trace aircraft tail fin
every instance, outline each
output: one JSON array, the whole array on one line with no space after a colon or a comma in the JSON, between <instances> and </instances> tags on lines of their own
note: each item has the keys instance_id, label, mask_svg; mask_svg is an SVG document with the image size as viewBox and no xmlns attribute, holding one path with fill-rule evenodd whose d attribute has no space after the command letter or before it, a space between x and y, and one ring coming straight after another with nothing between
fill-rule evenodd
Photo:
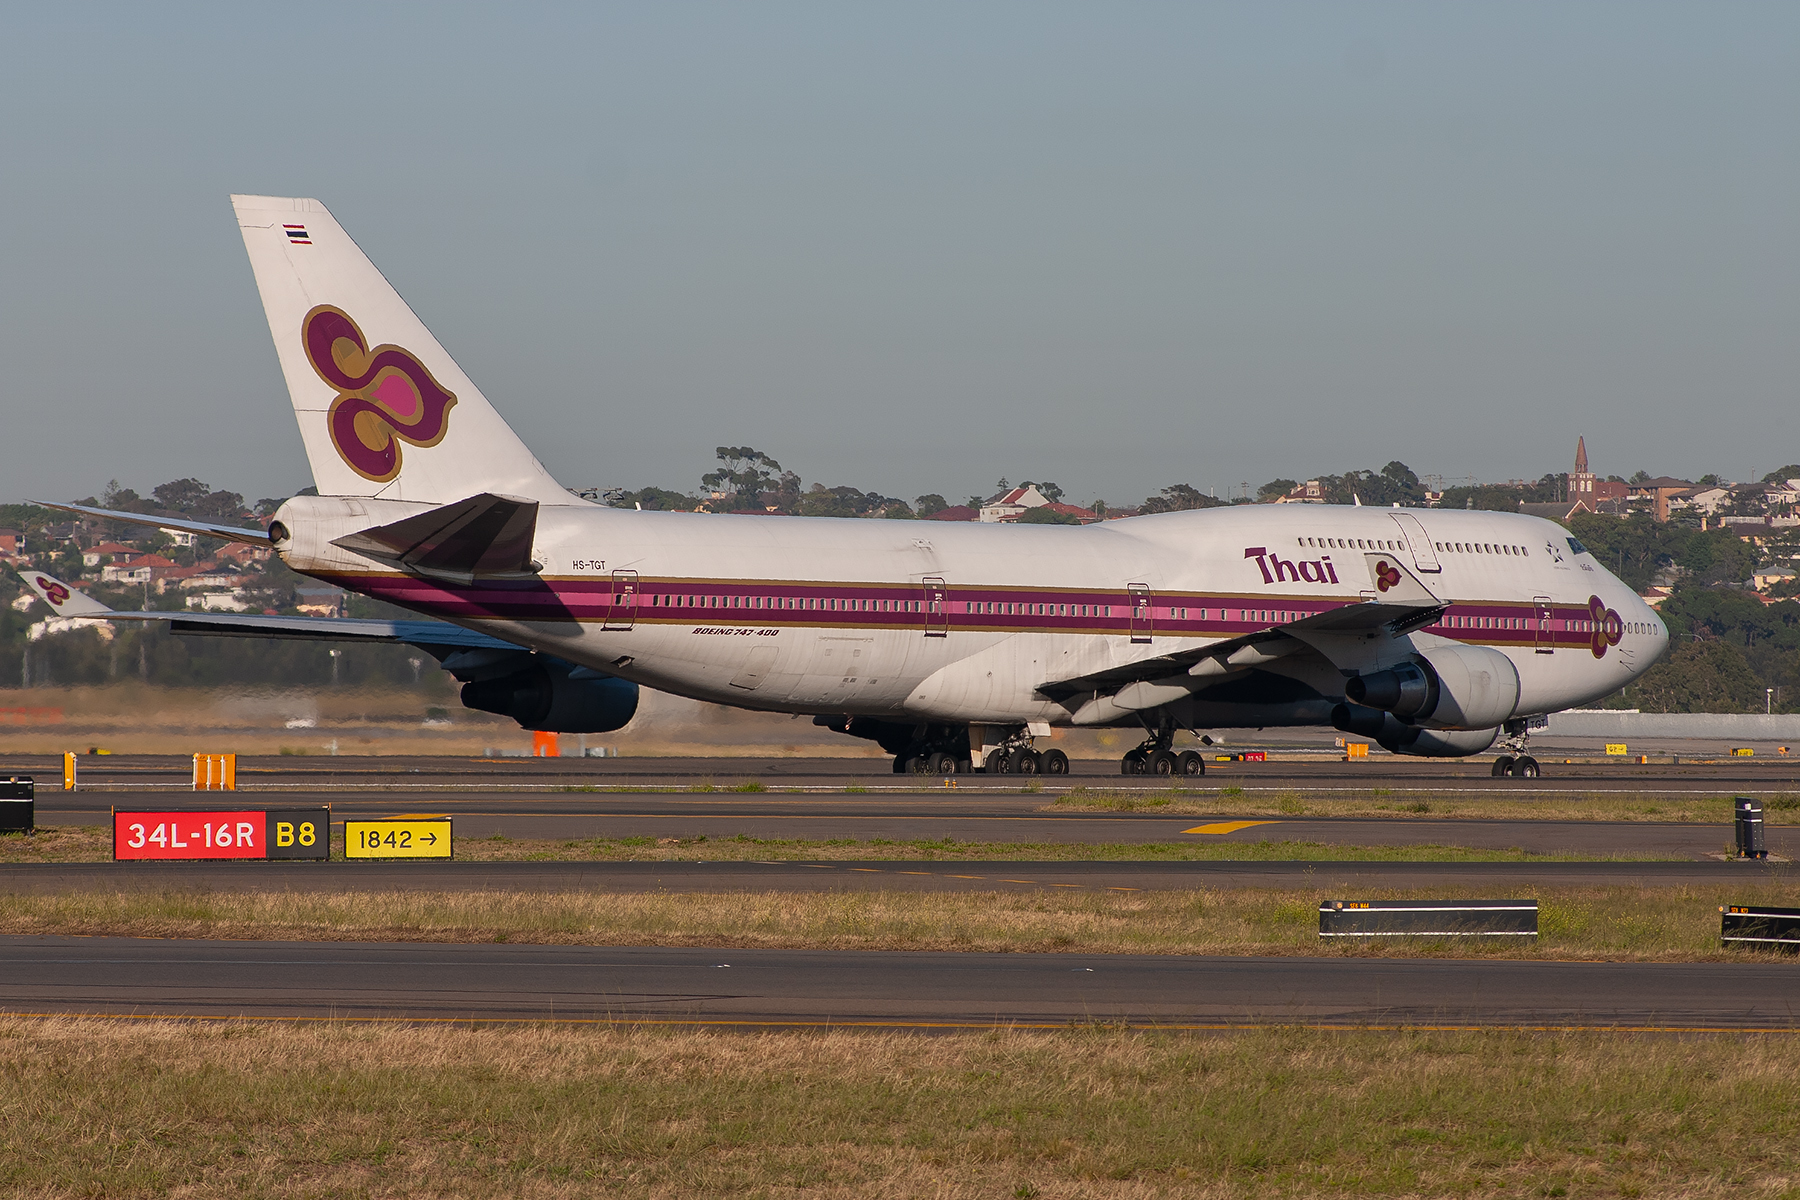
<instances>
[{"instance_id":1,"label":"aircraft tail fin","mask_svg":"<svg viewBox=\"0 0 1800 1200\"><path fill-rule=\"evenodd\" d=\"M581 503L555 481L322 204L313 199L234 195L232 199L319 493L445 503L484 491L553 503Z\"/></svg>"},{"instance_id":2,"label":"aircraft tail fin","mask_svg":"<svg viewBox=\"0 0 1800 1200\"><path fill-rule=\"evenodd\" d=\"M83 617L108 615L114 611L105 604L62 581L43 572L27 569L19 571L21 578L30 589L51 608L57 617Z\"/></svg>"}]
</instances>

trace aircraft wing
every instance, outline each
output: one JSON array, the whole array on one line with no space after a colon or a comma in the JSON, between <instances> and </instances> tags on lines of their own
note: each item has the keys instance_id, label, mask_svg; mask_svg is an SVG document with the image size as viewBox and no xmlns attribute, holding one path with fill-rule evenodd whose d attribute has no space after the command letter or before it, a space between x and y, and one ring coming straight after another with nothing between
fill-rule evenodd
<instances>
[{"instance_id":1,"label":"aircraft wing","mask_svg":"<svg viewBox=\"0 0 1800 1200\"><path fill-rule=\"evenodd\" d=\"M246 614L114 610L65 583L42 572L28 571L20 573L27 586L50 606L57 616L112 621L168 621L172 633L199 635L307 639L406 644L429 650L493 649L526 652L523 646L442 621L273 616Z\"/></svg>"},{"instance_id":2,"label":"aircraft wing","mask_svg":"<svg viewBox=\"0 0 1800 1200\"><path fill-rule=\"evenodd\" d=\"M38 506L83 516L170 530L176 530L219 539L259 545L271 545L271 538L263 529L251 529L223 523L162 517L145 514L109 510L81 505L36 501L26 501Z\"/></svg>"},{"instance_id":3,"label":"aircraft wing","mask_svg":"<svg viewBox=\"0 0 1800 1200\"><path fill-rule=\"evenodd\" d=\"M1140 660L1080 676L1044 682L1035 689L1039 695L1059 703L1084 695L1092 697L1074 719L1083 724L1082 713L1094 709L1096 722L1100 712L1133 711L1179 699L1209 685L1210 680L1313 649L1307 635L1317 633L1351 633L1385 628L1396 637L1434 621L1446 606L1390 554L1366 555L1372 585L1361 603L1348 603L1294 621Z\"/></svg>"}]
</instances>

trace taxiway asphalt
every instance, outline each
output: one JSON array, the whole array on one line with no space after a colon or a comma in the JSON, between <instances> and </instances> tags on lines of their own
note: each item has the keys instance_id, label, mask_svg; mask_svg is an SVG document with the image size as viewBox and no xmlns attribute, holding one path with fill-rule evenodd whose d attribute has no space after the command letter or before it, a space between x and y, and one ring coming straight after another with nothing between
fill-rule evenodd
<instances>
[{"instance_id":1,"label":"taxiway asphalt","mask_svg":"<svg viewBox=\"0 0 1800 1200\"><path fill-rule=\"evenodd\" d=\"M542 839L634 838L887 841L900 842L952 840L965 843L1034 844L1256 843L1268 841L1366 847L1428 845L1536 853L1699 859L1731 848L1730 823L1448 819L1405 813L1376 818L1280 817L1222 814L1202 816L1051 807L1045 795L960 790L903 795L565 792L561 793L268 791L226 799L185 791L116 793L40 792L36 806L39 825L107 825L113 808L216 807L225 803L277 808L331 805L334 822L422 813L449 815L459 839L499 836ZM1768 824L1768 849L1786 858L1800 852L1796 826Z\"/></svg>"},{"instance_id":2,"label":"taxiway asphalt","mask_svg":"<svg viewBox=\"0 0 1800 1200\"><path fill-rule=\"evenodd\" d=\"M1704 886L1785 887L1794 881L1789 864L1768 862L1513 862L1085 861L601 862L561 861L463 862L248 862L0 863L0 894L173 891L357 893L407 890L429 892L623 892L716 893L755 892L1091 890L1108 891L1252 888L1295 890L1455 889L1463 895L1542 886L1655 888Z\"/></svg>"},{"instance_id":3,"label":"taxiway asphalt","mask_svg":"<svg viewBox=\"0 0 1800 1200\"><path fill-rule=\"evenodd\" d=\"M739 949L150 940L111 938L0 937L0 1008L12 1012L204 1017L636 1022L734 1027L861 1026L940 1029L1104 1023L1201 1028L1280 1024L1320 1026L1491 1026L1773 1030L1800 1028L1800 967L1790 961L1675 964L1364 958L1277 958L755 950Z\"/></svg>"},{"instance_id":4,"label":"taxiway asphalt","mask_svg":"<svg viewBox=\"0 0 1800 1200\"><path fill-rule=\"evenodd\" d=\"M927 792L943 788L942 777L893 775L888 758L472 758L390 756L239 756L236 775L241 790L555 791L567 788L724 788L753 781L769 788ZM1635 795L1710 795L1800 790L1800 755L1730 759L1722 750L1699 761L1637 763L1629 759L1585 759L1565 764L1546 755L1541 779L1493 779L1489 760L1412 759L1385 755L1352 764L1330 754L1272 750L1268 762L1212 762L1205 776L1171 780L1120 775L1116 761L1073 760L1071 775L1034 777L1048 793L1075 786L1156 790L1172 785L1202 791L1225 787L1355 793L1381 789L1471 794L1629 793ZM191 760L173 755L81 755L78 762L82 786L102 791L164 790L185 787L191 779ZM35 776L45 792L61 784L62 758L50 755L8 755L0 759L0 775L19 773ZM1016 792L1026 778L980 775L956 777L960 788Z\"/></svg>"}]
</instances>

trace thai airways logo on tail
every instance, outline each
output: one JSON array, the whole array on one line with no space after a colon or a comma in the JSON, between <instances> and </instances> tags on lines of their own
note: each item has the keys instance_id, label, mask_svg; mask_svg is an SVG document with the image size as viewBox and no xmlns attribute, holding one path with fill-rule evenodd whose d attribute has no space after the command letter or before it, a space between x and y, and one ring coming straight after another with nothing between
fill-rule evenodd
<instances>
[{"instance_id":1,"label":"thai airways logo on tail","mask_svg":"<svg viewBox=\"0 0 1800 1200\"><path fill-rule=\"evenodd\" d=\"M349 315L333 306L319 305L303 317L301 333L306 355L317 375L340 393L327 412L327 423L333 446L347 465L368 480L386 483L399 475L402 464L401 441L420 447L435 446L446 435L449 412L457 400L411 352L388 343L370 349L361 329Z\"/></svg>"}]
</instances>

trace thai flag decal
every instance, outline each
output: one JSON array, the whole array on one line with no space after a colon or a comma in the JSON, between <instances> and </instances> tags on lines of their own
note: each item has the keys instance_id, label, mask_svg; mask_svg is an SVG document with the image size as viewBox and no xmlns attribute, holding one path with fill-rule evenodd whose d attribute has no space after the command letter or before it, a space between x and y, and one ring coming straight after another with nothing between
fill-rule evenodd
<instances>
[{"instance_id":1,"label":"thai flag decal","mask_svg":"<svg viewBox=\"0 0 1800 1200\"><path fill-rule=\"evenodd\" d=\"M298 245L312 245L307 229L302 225L284 224L283 229L290 243Z\"/></svg>"}]
</instances>

